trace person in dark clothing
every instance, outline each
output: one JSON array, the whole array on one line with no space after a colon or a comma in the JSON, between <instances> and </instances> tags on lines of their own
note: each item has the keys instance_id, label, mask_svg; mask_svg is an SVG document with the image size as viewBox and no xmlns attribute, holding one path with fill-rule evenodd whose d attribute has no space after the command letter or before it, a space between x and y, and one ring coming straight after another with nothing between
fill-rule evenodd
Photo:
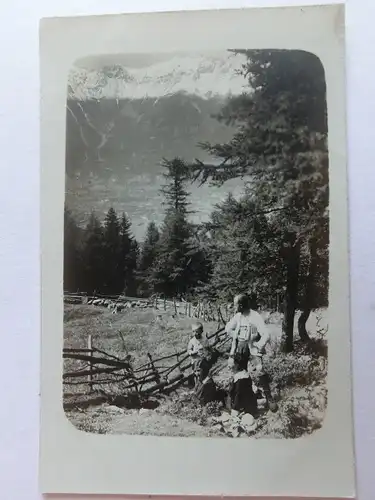
<instances>
[{"instance_id":1,"label":"person in dark clothing","mask_svg":"<svg viewBox=\"0 0 375 500\"><path fill-rule=\"evenodd\" d=\"M252 382L250 375L247 369L247 362L239 352L234 355L232 368L233 372L233 379L228 392L228 403L229 409L238 411L239 412L249 413L255 417L258 415L257 402L257 398L253 391Z\"/></svg>"},{"instance_id":2,"label":"person in dark clothing","mask_svg":"<svg viewBox=\"0 0 375 500\"><path fill-rule=\"evenodd\" d=\"M212 402L219 402L223 404L225 403L225 397L226 395L224 390L218 388L212 378L210 373L203 381L198 381L195 387L195 396L202 405Z\"/></svg>"}]
</instances>

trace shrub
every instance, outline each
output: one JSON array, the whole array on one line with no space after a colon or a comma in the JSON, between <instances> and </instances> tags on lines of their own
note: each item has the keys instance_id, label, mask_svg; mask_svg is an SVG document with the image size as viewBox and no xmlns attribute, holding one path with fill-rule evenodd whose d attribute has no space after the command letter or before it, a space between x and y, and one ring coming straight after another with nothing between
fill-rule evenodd
<instances>
[{"instance_id":1,"label":"shrub","mask_svg":"<svg viewBox=\"0 0 375 500\"><path fill-rule=\"evenodd\" d=\"M327 372L327 352L325 340L313 340L308 344L299 342L295 342L295 351L286 354L280 351L280 343L275 341L272 342L269 350L263 359L264 367L267 372L270 376L274 385L280 388L292 386L305 386L320 382L325 379Z\"/></svg>"},{"instance_id":2,"label":"shrub","mask_svg":"<svg viewBox=\"0 0 375 500\"><path fill-rule=\"evenodd\" d=\"M267 353L264 357L264 367L272 379L272 387L280 392L279 409L277 413L273 415L268 414L263 420L259 437L270 436L288 438L297 438L303 435L310 434L322 426L327 402L327 390L325 384L327 372L327 345L324 333L317 338L313 339L308 344L300 341L295 341L294 352L286 354L280 351L280 341L273 341Z\"/></svg>"},{"instance_id":3,"label":"shrub","mask_svg":"<svg viewBox=\"0 0 375 500\"><path fill-rule=\"evenodd\" d=\"M279 402L279 411L274 415L264 418L261 432L258 437L273 436L271 437L296 438L310 434L322 426L327 402L327 392L324 385L320 385L312 388L301 388L298 390L293 389L285 392L283 399Z\"/></svg>"}]
</instances>

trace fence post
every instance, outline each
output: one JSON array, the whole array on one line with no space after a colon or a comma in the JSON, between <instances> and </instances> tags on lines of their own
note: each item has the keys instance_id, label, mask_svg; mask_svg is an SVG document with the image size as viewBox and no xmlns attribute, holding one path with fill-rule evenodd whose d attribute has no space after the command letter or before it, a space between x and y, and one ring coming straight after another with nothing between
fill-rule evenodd
<instances>
[{"instance_id":1,"label":"fence post","mask_svg":"<svg viewBox=\"0 0 375 500\"><path fill-rule=\"evenodd\" d=\"M93 383L92 366L93 368L91 361L89 363L88 388L90 394L93 390ZM89 351L90 358L91 358L93 353L92 346L92 335L90 334L89 333L87 343L87 347Z\"/></svg>"},{"instance_id":2,"label":"fence post","mask_svg":"<svg viewBox=\"0 0 375 500\"><path fill-rule=\"evenodd\" d=\"M155 377L156 382L159 383L160 383L160 376L154 364L152 357L150 353L147 353L147 356L149 359L151 367L151 369Z\"/></svg>"},{"instance_id":3,"label":"fence post","mask_svg":"<svg viewBox=\"0 0 375 500\"><path fill-rule=\"evenodd\" d=\"M180 358L178 353L176 353L176 355L177 363L181 362L180 361ZM178 365L178 370L180 374L182 373L181 366L182 365Z\"/></svg>"},{"instance_id":4,"label":"fence post","mask_svg":"<svg viewBox=\"0 0 375 500\"><path fill-rule=\"evenodd\" d=\"M218 318L217 316L218 324L219 326L222 323L225 324L225 322L221 311L221 307L219 304L217 310ZM219 327L218 325L218 329Z\"/></svg>"}]
</instances>

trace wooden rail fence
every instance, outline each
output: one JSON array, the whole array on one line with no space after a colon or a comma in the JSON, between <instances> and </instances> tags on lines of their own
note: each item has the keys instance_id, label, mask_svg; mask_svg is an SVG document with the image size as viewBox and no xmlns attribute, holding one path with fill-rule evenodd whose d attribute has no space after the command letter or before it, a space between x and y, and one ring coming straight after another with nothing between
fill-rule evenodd
<instances>
[{"instance_id":1,"label":"wooden rail fence","mask_svg":"<svg viewBox=\"0 0 375 500\"><path fill-rule=\"evenodd\" d=\"M220 323L226 323L232 314L233 310L232 305L227 303L217 303L207 300L199 300L194 303L189 301L173 299L157 296L146 298L133 297L122 295L107 295L95 294L90 296L83 292L69 293L71 292L64 292L64 302L72 304L86 304L96 306L105 307L112 310L113 314L132 308L151 308L155 310L166 311L170 311L177 316L185 316L191 318L201 319L205 321L216 321ZM267 309L271 311L281 312L281 304L280 295L278 294L270 299Z\"/></svg>"},{"instance_id":2,"label":"wooden rail fence","mask_svg":"<svg viewBox=\"0 0 375 500\"><path fill-rule=\"evenodd\" d=\"M87 387L87 392L92 393L95 388L102 387L108 384L116 384L121 383L121 390L128 395L136 395L141 396L173 390L186 381L192 376L190 359L185 350L166 355L156 359L152 357L151 353L147 353L148 361L137 367L133 366L129 355L122 359L116 356L109 354L94 346L91 335L88 335L86 348L63 348L63 359L79 361L84 364L80 369L63 372L63 383L68 386L78 385ZM219 351L229 340L222 327L207 337L211 341L210 345Z\"/></svg>"},{"instance_id":3,"label":"wooden rail fence","mask_svg":"<svg viewBox=\"0 0 375 500\"><path fill-rule=\"evenodd\" d=\"M68 304L85 304L108 308L115 314L133 308L150 308L161 311L170 311L173 315L199 319L206 321L214 321L220 323L225 323L229 318L232 311L230 304L216 304L212 302L201 300L195 303L173 299L160 298L156 296L151 298L134 298L121 295L119 296L90 296L83 294L64 293L64 302Z\"/></svg>"}]
</instances>

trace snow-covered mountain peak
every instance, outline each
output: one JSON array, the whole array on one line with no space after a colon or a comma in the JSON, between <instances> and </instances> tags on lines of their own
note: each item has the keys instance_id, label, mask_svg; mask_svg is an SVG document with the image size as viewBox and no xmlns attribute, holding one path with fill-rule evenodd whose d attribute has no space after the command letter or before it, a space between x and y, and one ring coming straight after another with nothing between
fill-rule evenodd
<instances>
[{"instance_id":1,"label":"snow-covered mountain peak","mask_svg":"<svg viewBox=\"0 0 375 500\"><path fill-rule=\"evenodd\" d=\"M204 99L216 95L238 94L242 92L247 84L244 76L237 74L245 60L244 56L235 55L226 51L221 53L212 55L199 54L193 55L184 55L178 54L155 58L150 57L146 64L139 65L127 64L126 56L119 58L119 62L114 62L112 57L109 62L103 60L103 64L83 64L73 67L69 75L68 88L68 95L70 99L77 99L81 100L107 98L130 98L137 99L147 97L160 97L170 94L180 92L198 95Z\"/></svg>"}]
</instances>

